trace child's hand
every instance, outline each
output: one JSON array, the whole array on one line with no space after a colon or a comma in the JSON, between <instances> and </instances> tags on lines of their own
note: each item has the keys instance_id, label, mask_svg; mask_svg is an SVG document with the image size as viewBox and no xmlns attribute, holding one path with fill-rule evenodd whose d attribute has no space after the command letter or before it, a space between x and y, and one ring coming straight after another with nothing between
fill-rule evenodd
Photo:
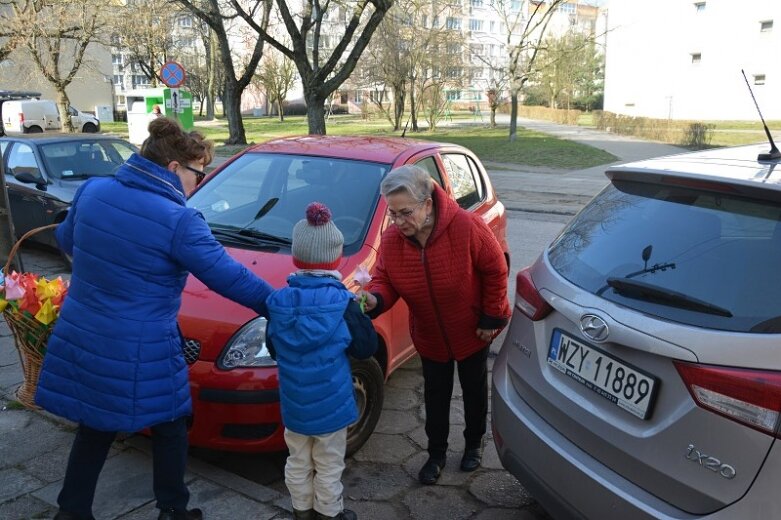
<instances>
[{"instance_id":1,"label":"child's hand","mask_svg":"<svg viewBox=\"0 0 781 520\"><path fill-rule=\"evenodd\" d=\"M376 308L377 304L377 298L371 293L367 291L363 290L359 290L356 295L356 299L359 303L363 312L370 312Z\"/></svg>"}]
</instances>

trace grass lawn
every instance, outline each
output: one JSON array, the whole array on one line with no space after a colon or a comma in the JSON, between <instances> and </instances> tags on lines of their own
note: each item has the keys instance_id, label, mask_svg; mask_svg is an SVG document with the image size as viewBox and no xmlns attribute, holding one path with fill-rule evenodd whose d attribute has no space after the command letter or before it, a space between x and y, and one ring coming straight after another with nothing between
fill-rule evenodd
<instances>
[{"instance_id":1,"label":"grass lawn","mask_svg":"<svg viewBox=\"0 0 781 520\"><path fill-rule=\"evenodd\" d=\"M474 126L457 128L441 127L432 133L427 131L412 133L409 129L406 135L411 138L455 143L471 149L484 161L556 168L580 169L616 161L614 156L601 150L577 143L530 131L520 127L516 141L511 143L508 139L508 129L504 127L493 129ZM244 125L248 143L260 143L275 138L287 136L305 135L308 130L306 118L302 116L289 116L282 122L273 118L244 117ZM353 115L331 117L327 122L328 135L374 135L399 136L402 132L392 132L388 120L376 118L366 121ZM217 143L217 155L229 156L243 149L245 145L222 145L229 135L226 121L222 119L217 121L196 121L195 128ZM127 123L102 123L102 130L127 137ZM453 119L465 119L463 114L455 114Z\"/></svg>"}]
</instances>

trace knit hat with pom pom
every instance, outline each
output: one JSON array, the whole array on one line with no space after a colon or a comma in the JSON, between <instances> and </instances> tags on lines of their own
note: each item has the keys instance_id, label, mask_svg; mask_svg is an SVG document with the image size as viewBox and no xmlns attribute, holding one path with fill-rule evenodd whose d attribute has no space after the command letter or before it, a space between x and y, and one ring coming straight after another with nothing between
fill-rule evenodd
<instances>
[{"instance_id":1,"label":"knit hat with pom pom","mask_svg":"<svg viewBox=\"0 0 781 520\"><path fill-rule=\"evenodd\" d=\"M302 269L318 269L331 270L336 269L341 259L344 239L342 234L331 219L331 212L323 203L313 202L306 207L306 218L299 221L294 227L292 237L292 253L294 265Z\"/></svg>"}]
</instances>

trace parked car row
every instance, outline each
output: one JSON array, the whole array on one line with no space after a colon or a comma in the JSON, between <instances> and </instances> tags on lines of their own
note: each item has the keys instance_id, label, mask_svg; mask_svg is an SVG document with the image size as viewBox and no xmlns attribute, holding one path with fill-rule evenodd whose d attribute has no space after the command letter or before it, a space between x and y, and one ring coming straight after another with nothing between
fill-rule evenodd
<instances>
[{"instance_id":1,"label":"parked car row","mask_svg":"<svg viewBox=\"0 0 781 520\"><path fill-rule=\"evenodd\" d=\"M781 358L777 354L781 328L781 278L775 273L781 262L781 188L776 159L756 158L765 146L748 146L677 155L612 167L605 172L610 182L566 227L534 264L517 272L514 314L493 370L492 421L495 442L501 461L555 518L781 518L775 490L781 471L781 448L774 442L781 434ZM506 215L483 166L472 151L456 145L396 138L311 136L275 140L246 149L212 172L189 199L233 257L278 288L294 270L290 251L292 230L309 202L320 201L330 207L346 242L340 271L349 286L358 267L373 268L383 232L391 224L378 186L392 168L411 163L424 168L459 205L484 217L510 260L506 239ZM265 345L265 319L211 291L191 276L184 291L179 318L190 375L194 410L189 439L194 446L237 451L269 451L285 449L279 405L278 373ZM17 233L63 218L78 184L93 175L110 175L136 148L114 137L0 138L0 149ZM415 353L408 331L408 311L402 300L375 321L381 347L372 359L353 362L353 380L361 417L348 431L348 453L354 453L370 436L381 414L384 380Z\"/></svg>"}]
</instances>

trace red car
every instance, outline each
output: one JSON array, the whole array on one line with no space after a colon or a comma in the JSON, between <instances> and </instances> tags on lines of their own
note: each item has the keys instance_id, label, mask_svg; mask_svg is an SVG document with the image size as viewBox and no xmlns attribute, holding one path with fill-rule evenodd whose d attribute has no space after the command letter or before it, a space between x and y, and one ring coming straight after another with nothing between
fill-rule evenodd
<instances>
[{"instance_id":1,"label":"red car","mask_svg":"<svg viewBox=\"0 0 781 520\"><path fill-rule=\"evenodd\" d=\"M217 239L226 246L233 257L277 288L285 284L287 276L296 270L291 260L290 241L294 224L303 217L307 203L320 200L332 210L334 221L345 237L343 261L339 268L349 289L357 288L351 282L359 265L372 270L383 230L391 224L379 188L382 178L393 168L406 164L422 166L463 207L482 215L493 230L507 256L505 208L497 198L483 166L471 151L455 145L401 138L308 136L275 140L245 150L218 168L191 197L188 204L201 211ZM190 367L194 414L190 434L190 445L215 449L241 451L272 451L285 449L279 405L277 370L265 347L265 319L207 289L200 281L191 276L184 291L179 321L186 340L186 354ZM353 378L361 417L348 431L348 454L356 451L370 436L381 414L385 378L415 354L408 331L408 310L402 301L373 322L380 337L380 348L373 359L353 362Z\"/></svg>"}]
</instances>

